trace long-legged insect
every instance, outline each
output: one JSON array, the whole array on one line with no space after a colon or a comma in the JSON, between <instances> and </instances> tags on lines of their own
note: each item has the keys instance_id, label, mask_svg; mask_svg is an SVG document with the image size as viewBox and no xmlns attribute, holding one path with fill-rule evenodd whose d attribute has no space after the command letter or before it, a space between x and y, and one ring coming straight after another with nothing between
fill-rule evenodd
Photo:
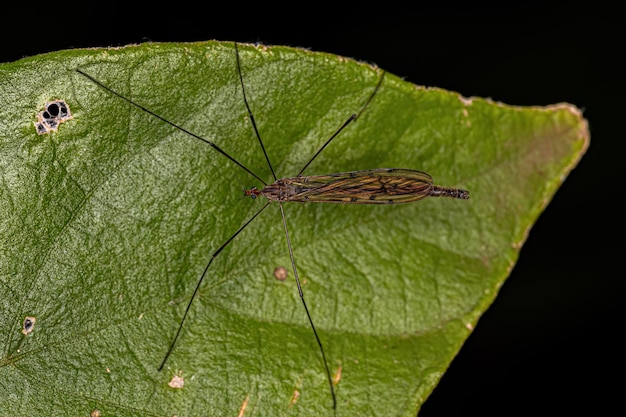
<instances>
[{"instance_id":1,"label":"long-legged insect","mask_svg":"<svg viewBox=\"0 0 626 417\"><path fill-rule=\"evenodd\" d=\"M282 202L307 202L357 204L393 204L413 202L428 197L445 197L461 199L469 199L469 192L461 189L434 185L432 177L428 174L418 170L394 168L383 168L330 174L326 175L303 176L303 173L318 155L336 138L339 133L363 113L378 91L384 78L383 72L374 90L357 114L352 114L319 149L304 166L295 177L279 179L276 175L267 153L247 99L237 44L235 43L236 64L244 103L252 126L274 180L273 184L268 184L261 178L236 159L212 142L183 128L124 96L79 69L75 70L105 90L164 122L207 144L251 175L263 184L264 189L252 188L244 191L244 195L254 199L261 195L267 199L264 205L250 218L212 254L197 283L174 336L158 369L162 370L167 360L173 351L193 302L215 258L251 223L274 201L279 204L290 258L299 295L318 346L328 382L334 409L337 403L333 382L323 346L306 303L297 269Z\"/></svg>"}]
</instances>

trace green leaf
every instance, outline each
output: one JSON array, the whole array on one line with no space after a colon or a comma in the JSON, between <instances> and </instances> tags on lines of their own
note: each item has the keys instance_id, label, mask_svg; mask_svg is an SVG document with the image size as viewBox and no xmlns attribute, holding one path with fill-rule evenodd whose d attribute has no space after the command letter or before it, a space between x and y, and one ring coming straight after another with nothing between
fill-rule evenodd
<instances>
[{"instance_id":1,"label":"green leaf","mask_svg":"<svg viewBox=\"0 0 626 417\"><path fill-rule=\"evenodd\" d=\"M273 203L215 258L164 371L157 372L199 278L214 252L264 204L241 196L242 188L263 185L213 148L116 97L74 70L81 70L152 111L214 143L269 183L273 181L244 106L233 44L210 42L190 44L148 44L123 48L62 51L0 65L0 239L0 415L87 415L97 408L102 416L291 415L332 415L332 402L320 354L296 289L278 205ZM389 73L366 111L327 147L304 173L309 175L387 167L420 169L430 173L437 184L470 190L470 201L431 198L414 204L374 206L290 203L284 206L303 291L326 352L337 395L337 415L415 415L489 305L513 267L530 228L589 145L587 123L575 106L517 107L410 84ZM285 47L239 46L247 98L277 177L294 176L340 125L364 104L382 75L379 69L341 57ZM38 135L34 123L47 101L65 100L74 118L63 122L56 132ZM287 267L290 276L283 283L272 276L275 266ZM26 316L36 318L30 334L21 333ZM167 385L176 374L185 381L181 389Z\"/></svg>"}]
</instances>

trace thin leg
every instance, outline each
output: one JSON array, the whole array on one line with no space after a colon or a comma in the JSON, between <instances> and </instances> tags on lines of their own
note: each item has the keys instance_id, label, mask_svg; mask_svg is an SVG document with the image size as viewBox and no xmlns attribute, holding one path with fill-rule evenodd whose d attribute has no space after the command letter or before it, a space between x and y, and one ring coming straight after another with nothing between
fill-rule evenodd
<instances>
[{"instance_id":1,"label":"thin leg","mask_svg":"<svg viewBox=\"0 0 626 417\"><path fill-rule=\"evenodd\" d=\"M181 320L177 331L158 369L160 371L162 370L167 360L172 352L182 330L186 318L190 310L192 304L207 273L213 261L222 251L230 243L262 212L268 207L269 201L242 226L226 241L213 253L199 280L198 281L191 298L185 310L182 320Z\"/></svg>"},{"instance_id":2,"label":"thin leg","mask_svg":"<svg viewBox=\"0 0 626 417\"><path fill-rule=\"evenodd\" d=\"M336 132L329 138L313 156L304 166L299 172L296 176L301 176L305 170L318 156L330 143L347 125L359 118L369 105L380 88L385 74L385 72L383 72L374 90L362 107L358 114L354 114L350 116Z\"/></svg>"},{"instance_id":3,"label":"thin leg","mask_svg":"<svg viewBox=\"0 0 626 417\"><path fill-rule=\"evenodd\" d=\"M383 71L379 80L374 90L362 107L357 116L357 120L367 108L379 90L382 84L385 74L385 72Z\"/></svg>"},{"instance_id":4,"label":"thin leg","mask_svg":"<svg viewBox=\"0 0 626 417\"><path fill-rule=\"evenodd\" d=\"M106 91L122 99L141 110L179 130L209 145L214 149L247 172L261 182L262 184L267 185L267 183L257 175L229 154L212 142L168 120L161 116L126 97L107 86L86 73L79 69L76 69L76 71Z\"/></svg>"},{"instance_id":5,"label":"thin leg","mask_svg":"<svg viewBox=\"0 0 626 417\"><path fill-rule=\"evenodd\" d=\"M357 114L352 114L335 133L331 136L313 156L304 166L299 172L296 176L301 176L304 171L313 161L340 132L349 124L357 118Z\"/></svg>"},{"instance_id":6,"label":"thin leg","mask_svg":"<svg viewBox=\"0 0 626 417\"><path fill-rule=\"evenodd\" d=\"M273 177L276 182L277 178L272 165L270 161L259 132L252 112L248 103L245 90L243 78L241 70L240 60L239 56L237 43L235 41L234 45L236 54L236 61L244 102L255 133L264 155L268 165L272 173Z\"/></svg>"},{"instance_id":7,"label":"thin leg","mask_svg":"<svg viewBox=\"0 0 626 417\"><path fill-rule=\"evenodd\" d=\"M333 383L323 346L315 327L304 297L296 266L291 243L288 231L286 220L282 203L279 202L287 243L293 270L299 294L305 310L309 322L319 347L325 369L333 402L333 409L336 409L336 395L335 395Z\"/></svg>"}]
</instances>

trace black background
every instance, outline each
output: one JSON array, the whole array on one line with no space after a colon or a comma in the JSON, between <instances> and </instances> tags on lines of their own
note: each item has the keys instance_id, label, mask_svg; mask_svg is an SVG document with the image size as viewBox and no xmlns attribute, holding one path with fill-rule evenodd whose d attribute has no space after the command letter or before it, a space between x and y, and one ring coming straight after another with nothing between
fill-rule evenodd
<instances>
[{"instance_id":1,"label":"black background","mask_svg":"<svg viewBox=\"0 0 626 417\"><path fill-rule=\"evenodd\" d=\"M276 9L260 3L247 6L238 3L230 10L206 3L191 6L180 2L134 6L104 2L76 5L69 3L30 4L3 10L4 22L19 21L18 27L4 27L0 63L40 53L78 47L119 46L147 41L196 41L212 39L300 46L369 61L416 84L441 87L468 96L480 96L515 105L547 105L567 101L583 109L591 129L591 146L577 168L572 172L531 231L515 269L438 386L420 411L419 417L441 416L546 414L599 415L621 408L624 346L620 337L625 318L620 306L625 287L619 256L625 256L622 184L625 177L624 92L626 31L621 11L574 3L545 3L529 1L510 6L455 4L437 6L351 3L349 9L295 2Z\"/></svg>"}]
</instances>

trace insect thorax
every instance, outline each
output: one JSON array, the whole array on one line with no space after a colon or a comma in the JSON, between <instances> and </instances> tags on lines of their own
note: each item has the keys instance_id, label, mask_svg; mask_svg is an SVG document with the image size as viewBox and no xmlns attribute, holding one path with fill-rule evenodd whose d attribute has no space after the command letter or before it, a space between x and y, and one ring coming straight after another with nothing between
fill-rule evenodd
<instances>
[{"instance_id":1,"label":"insect thorax","mask_svg":"<svg viewBox=\"0 0 626 417\"><path fill-rule=\"evenodd\" d=\"M296 196L306 190L301 186L292 184L283 180L278 180L273 183L265 187L260 193L261 194L271 201L291 201Z\"/></svg>"}]
</instances>

